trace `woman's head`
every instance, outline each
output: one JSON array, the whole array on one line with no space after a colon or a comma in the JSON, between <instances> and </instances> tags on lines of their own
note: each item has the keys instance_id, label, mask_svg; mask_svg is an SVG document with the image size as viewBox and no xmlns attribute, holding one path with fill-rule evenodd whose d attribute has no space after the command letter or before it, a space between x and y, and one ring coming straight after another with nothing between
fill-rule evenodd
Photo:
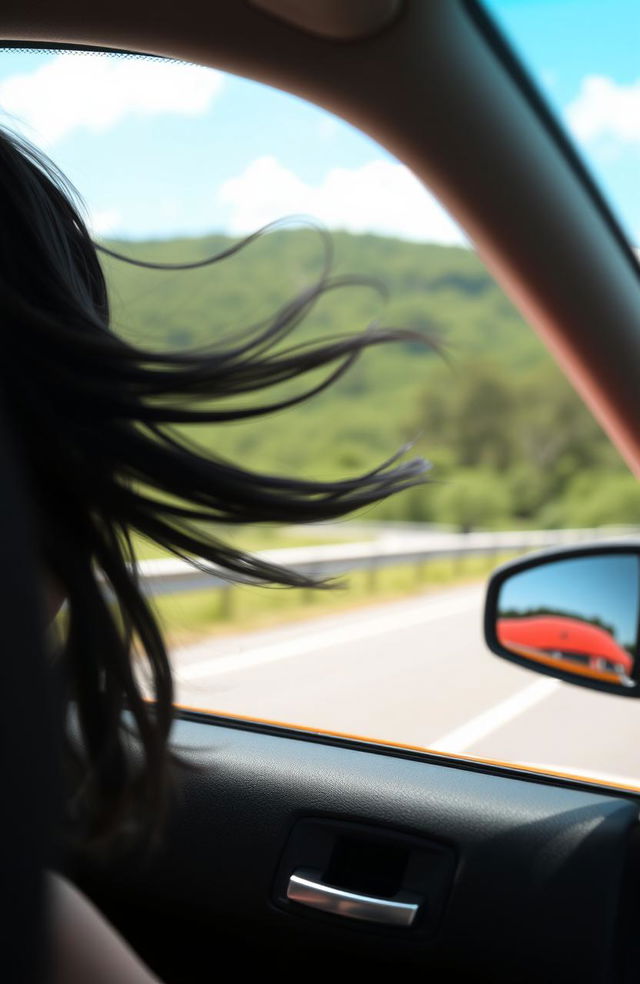
<instances>
[{"instance_id":1,"label":"woman's head","mask_svg":"<svg viewBox=\"0 0 640 984\"><path fill-rule=\"evenodd\" d=\"M77 196L72 186L54 164L28 142L0 127L0 174L2 178L1 199L3 238L0 277L3 292L16 293L21 300L30 302L59 315L69 307L74 310L79 306L86 315L94 314L104 321L109 318L106 286L94 246L74 200Z\"/></svg>"},{"instance_id":2,"label":"woman's head","mask_svg":"<svg viewBox=\"0 0 640 984\"><path fill-rule=\"evenodd\" d=\"M425 463L418 458L398 465L399 452L372 472L340 481L322 482L257 473L194 448L171 425L196 422L220 426L229 421L260 416L305 400L344 373L364 348L395 340L420 338L414 332L380 329L292 346L283 345L289 334L323 292L358 281L331 278L329 258L319 279L260 325L224 345L213 339L206 349L160 353L136 347L110 331L108 295L96 248L84 223L68 182L43 155L8 132L0 130L0 304L3 312L5 357L0 386L32 493L36 541L45 569L68 600L67 625L57 654L77 713L82 751L73 791L92 835L111 834L129 816L148 826L165 796L168 779L167 746L172 717L172 681L166 650L154 613L139 586L129 534L134 530L185 560L194 555L222 567L231 578L296 586L323 586L312 579L229 547L211 532L210 524L314 521L338 517L422 481ZM256 398L261 391L324 367L331 369L324 381L296 397L273 401ZM142 748L143 770L132 754L122 715L126 707ZM154 702L144 700L138 668L145 669ZM241 409L224 403L242 393L252 400ZM201 263L216 262L255 237ZM107 587L117 601L109 603Z\"/></svg>"}]
</instances>

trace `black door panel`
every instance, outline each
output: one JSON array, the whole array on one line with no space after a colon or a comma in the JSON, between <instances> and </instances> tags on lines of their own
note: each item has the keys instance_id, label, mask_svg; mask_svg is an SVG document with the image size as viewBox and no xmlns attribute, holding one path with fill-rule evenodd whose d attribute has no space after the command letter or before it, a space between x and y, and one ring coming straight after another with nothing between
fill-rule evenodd
<instances>
[{"instance_id":1,"label":"black door panel","mask_svg":"<svg viewBox=\"0 0 640 984\"><path fill-rule=\"evenodd\" d=\"M342 746L334 742L184 720L177 723L175 739L199 770L185 773L165 849L153 858L129 857L101 866L77 861L77 878L168 982L199 980L203 967L213 976L224 958L261 973L268 967L299 968L301 975L415 965L430 973L429 980L552 981L600 982L624 979L623 960L630 960L625 926L636 924L637 892L625 888L635 876L638 806L634 799L453 768L410 757ZM330 883L364 894L393 897L413 863L411 890L424 899L420 917L407 930L320 911L286 898L287 864L294 870L306 865ZM298 855L290 855L293 834Z\"/></svg>"}]
</instances>

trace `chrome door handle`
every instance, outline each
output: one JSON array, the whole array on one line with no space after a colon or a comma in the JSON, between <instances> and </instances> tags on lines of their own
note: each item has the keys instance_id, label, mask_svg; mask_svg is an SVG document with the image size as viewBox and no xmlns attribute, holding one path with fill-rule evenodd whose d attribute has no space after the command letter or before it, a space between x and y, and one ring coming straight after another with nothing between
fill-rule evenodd
<instances>
[{"instance_id":1,"label":"chrome door handle","mask_svg":"<svg viewBox=\"0 0 640 984\"><path fill-rule=\"evenodd\" d=\"M410 927L414 922L423 899L408 892L400 892L390 899L363 895L328 885L322 882L320 872L307 869L299 869L290 876L287 888L287 898L298 903L341 916L399 927Z\"/></svg>"}]
</instances>

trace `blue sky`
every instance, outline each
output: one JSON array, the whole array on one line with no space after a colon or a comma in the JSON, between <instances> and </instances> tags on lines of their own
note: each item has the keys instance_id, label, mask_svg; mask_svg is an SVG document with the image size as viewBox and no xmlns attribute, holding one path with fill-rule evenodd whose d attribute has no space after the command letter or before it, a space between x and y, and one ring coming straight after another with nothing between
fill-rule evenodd
<instances>
[{"instance_id":1,"label":"blue sky","mask_svg":"<svg viewBox=\"0 0 640 984\"><path fill-rule=\"evenodd\" d=\"M504 584L499 601L500 609L525 611L545 607L590 619L596 617L615 628L615 638L624 645L636 643L638 620L638 600L640 593L639 565L637 557L628 555L569 559L531 569L514 576Z\"/></svg>"},{"instance_id":2,"label":"blue sky","mask_svg":"<svg viewBox=\"0 0 640 984\"><path fill-rule=\"evenodd\" d=\"M210 70L190 66L77 54L27 53L0 52L0 121L38 142L76 185L87 204L94 233L138 238L222 231L241 235L285 214L310 213L332 228L377 232L419 241L466 243L465 235L407 169L367 137L327 113L292 96ZM492 0L487 5L520 50L557 114L569 125L634 243L640 243L640 195L636 194L640 164L640 4L633 0Z\"/></svg>"}]
</instances>

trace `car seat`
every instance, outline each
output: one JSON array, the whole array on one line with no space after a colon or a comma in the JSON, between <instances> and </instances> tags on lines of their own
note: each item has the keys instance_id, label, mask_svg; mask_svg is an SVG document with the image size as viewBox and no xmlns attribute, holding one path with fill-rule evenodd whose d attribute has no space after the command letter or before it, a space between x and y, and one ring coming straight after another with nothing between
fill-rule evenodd
<instances>
[{"instance_id":1,"label":"car seat","mask_svg":"<svg viewBox=\"0 0 640 984\"><path fill-rule=\"evenodd\" d=\"M43 600L38 589L31 506L24 471L0 398L0 540L2 547L0 606L2 617L3 654L0 660L0 689L3 707L0 716L0 773L4 784L0 813L0 875L3 901L0 927L0 977L9 984L42 984L49 979L44 872L56 864L53 834L59 815L56 805L59 787L54 700L51 674L45 660Z\"/></svg>"}]
</instances>

